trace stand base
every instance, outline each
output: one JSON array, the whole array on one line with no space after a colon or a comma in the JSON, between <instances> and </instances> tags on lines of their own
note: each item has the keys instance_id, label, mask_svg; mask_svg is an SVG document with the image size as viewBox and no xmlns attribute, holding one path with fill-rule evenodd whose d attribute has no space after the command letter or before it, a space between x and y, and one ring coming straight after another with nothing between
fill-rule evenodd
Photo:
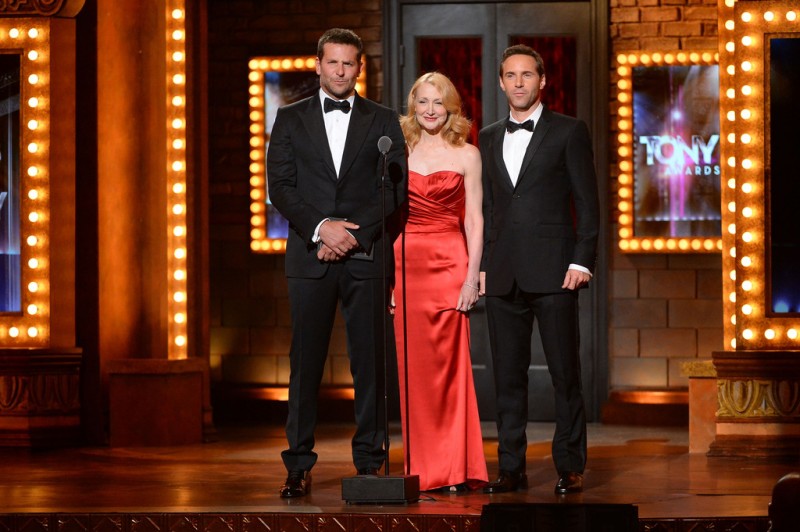
<instances>
[{"instance_id":1,"label":"stand base","mask_svg":"<svg viewBox=\"0 0 800 532\"><path fill-rule=\"evenodd\" d=\"M342 479L342 499L349 504L365 503L370 504L405 504L419 501L419 475L409 475L407 476L357 476Z\"/></svg>"}]
</instances>

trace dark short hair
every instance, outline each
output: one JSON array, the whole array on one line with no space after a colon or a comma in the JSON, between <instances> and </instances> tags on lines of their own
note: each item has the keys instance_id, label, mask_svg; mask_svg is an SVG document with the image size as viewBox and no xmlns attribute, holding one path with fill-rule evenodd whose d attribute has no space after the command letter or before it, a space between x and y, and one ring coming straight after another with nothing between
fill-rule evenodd
<instances>
[{"instance_id":1,"label":"dark short hair","mask_svg":"<svg viewBox=\"0 0 800 532\"><path fill-rule=\"evenodd\" d=\"M337 44L351 45L357 48L357 58L360 62L363 51L363 43L360 37L352 30L340 28L333 28L326 31L319 39L317 49L317 56L321 61L324 51L324 45L328 43Z\"/></svg>"},{"instance_id":2,"label":"dark short hair","mask_svg":"<svg viewBox=\"0 0 800 532\"><path fill-rule=\"evenodd\" d=\"M537 72L541 78L545 74L544 63L540 54L527 45L522 44L518 44L509 47L504 50L499 69L499 75L503 76L503 66L506 59L513 55L526 55L534 58L537 66Z\"/></svg>"}]
</instances>

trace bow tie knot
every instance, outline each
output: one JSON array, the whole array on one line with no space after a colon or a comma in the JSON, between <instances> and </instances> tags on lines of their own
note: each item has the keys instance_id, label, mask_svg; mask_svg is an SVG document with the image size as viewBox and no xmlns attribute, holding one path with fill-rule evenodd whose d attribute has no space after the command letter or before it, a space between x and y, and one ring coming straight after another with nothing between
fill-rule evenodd
<instances>
[{"instance_id":1,"label":"bow tie knot","mask_svg":"<svg viewBox=\"0 0 800 532\"><path fill-rule=\"evenodd\" d=\"M324 112L327 113L334 110L338 110L344 113L349 113L350 109L350 104L348 100L336 101L330 98L325 98L324 103Z\"/></svg>"},{"instance_id":2,"label":"bow tie knot","mask_svg":"<svg viewBox=\"0 0 800 532\"><path fill-rule=\"evenodd\" d=\"M534 124L532 120L526 120L525 122L519 123L512 121L509 119L506 124L506 129L508 133L513 133L521 129L533 132L534 128Z\"/></svg>"}]
</instances>

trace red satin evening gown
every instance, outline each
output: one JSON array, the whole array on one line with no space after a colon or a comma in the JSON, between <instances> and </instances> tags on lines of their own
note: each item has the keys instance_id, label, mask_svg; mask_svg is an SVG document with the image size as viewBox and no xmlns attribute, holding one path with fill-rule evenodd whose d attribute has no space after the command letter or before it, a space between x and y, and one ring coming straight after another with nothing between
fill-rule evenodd
<instances>
[{"instance_id":1,"label":"red satin evening gown","mask_svg":"<svg viewBox=\"0 0 800 532\"><path fill-rule=\"evenodd\" d=\"M465 203L464 176L454 171L438 171L425 176L409 171L409 209L404 231L395 241L396 281L394 296L396 305L395 326L400 384L401 414L406 474L419 474L421 491L466 483L473 488L488 480L470 358L468 316L455 309L467 271L468 254L463 222Z\"/></svg>"}]
</instances>

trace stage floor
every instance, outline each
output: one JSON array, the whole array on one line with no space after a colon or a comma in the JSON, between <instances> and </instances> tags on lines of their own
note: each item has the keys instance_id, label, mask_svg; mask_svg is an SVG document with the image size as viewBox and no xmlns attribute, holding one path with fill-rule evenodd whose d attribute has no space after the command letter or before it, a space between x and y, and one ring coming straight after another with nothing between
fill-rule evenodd
<instances>
[{"instance_id":1,"label":"stage floor","mask_svg":"<svg viewBox=\"0 0 800 532\"><path fill-rule=\"evenodd\" d=\"M584 493L558 497L552 491L557 479L549 453L553 424L530 423L529 427L528 472L530 488L526 491L499 495L422 493L420 502L400 506L350 505L341 500L341 478L355 475L350 456L350 424L322 424L317 435L319 460L313 471L313 489L306 498L281 500L277 492L286 475L279 455L285 444L282 426L219 427L216 442L181 447L81 448L38 451L0 448L0 516L18 514L205 513L209 514L290 513L371 513L459 515L480 516L483 505L494 502L525 503L624 503L637 505L640 520L727 518L766 518L773 484L786 473L799 470L799 465L688 454L688 429L632 427L589 424L589 451ZM491 478L497 474L496 435L493 423L486 423L484 444ZM392 429L391 474L401 474L402 451L398 426Z\"/></svg>"}]
</instances>

